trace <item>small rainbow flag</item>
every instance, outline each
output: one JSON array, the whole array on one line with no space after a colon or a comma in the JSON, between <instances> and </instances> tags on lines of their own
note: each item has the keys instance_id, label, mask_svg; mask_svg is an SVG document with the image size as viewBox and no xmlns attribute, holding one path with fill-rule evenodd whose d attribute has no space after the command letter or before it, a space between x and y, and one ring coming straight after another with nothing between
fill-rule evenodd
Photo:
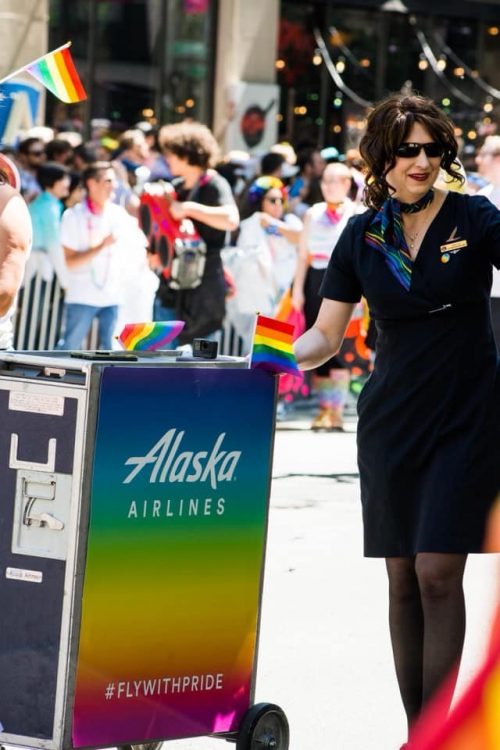
<instances>
[{"instance_id":1,"label":"small rainbow flag","mask_svg":"<svg viewBox=\"0 0 500 750\"><path fill-rule=\"evenodd\" d=\"M172 321L159 322L137 323L126 324L120 334L116 337L124 349L128 350L151 351L159 350L163 348L177 337L184 327L185 323L182 321L170 320Z\"/></svg>"},{"instance_id":2,"label":"small rainbow flag","mask_svg":"<svg viewBox=\"0 0 500 750\"><path fill-rule=\"evenodd\" d=\"M274 373L287 373L293 375L298 375L299 371L293 350L293 339L294 325L258 314L257 318L250 364L251 368L258 368L267 370Z\"/></svg>"},{"instance_id":3,"label":"small rainbow flag","mask_svg":"<svg viewBox=\"0 0 500 750\"><path fill-rule=\"evenodd\" d=\"M22 70L29 73L59 99L67 103L75 103L86 99L87 95L78 75L69 49L71 42L67 44L27 65Z\"/></svg>"}]
</instances>

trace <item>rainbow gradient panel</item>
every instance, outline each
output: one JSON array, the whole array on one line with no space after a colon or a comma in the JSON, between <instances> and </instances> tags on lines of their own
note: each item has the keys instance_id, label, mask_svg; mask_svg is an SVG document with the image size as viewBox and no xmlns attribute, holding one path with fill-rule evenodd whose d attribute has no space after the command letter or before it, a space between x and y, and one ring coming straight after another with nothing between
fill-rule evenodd
<instances>
[{"instance_id":1,"label":"rainbow gradient panel","mask_svg":"<svg viewBox=\"0 0 500 750\"><path fill-rule=\"evenodd\" d=\"M72 730L73 747L106 746L200 736L235 730L252 701L267 523L274 427L275 379L263 371L240 369L119 366L105 368L102 375L91 491L91 504Z\"/></svg>"}]
</instances>

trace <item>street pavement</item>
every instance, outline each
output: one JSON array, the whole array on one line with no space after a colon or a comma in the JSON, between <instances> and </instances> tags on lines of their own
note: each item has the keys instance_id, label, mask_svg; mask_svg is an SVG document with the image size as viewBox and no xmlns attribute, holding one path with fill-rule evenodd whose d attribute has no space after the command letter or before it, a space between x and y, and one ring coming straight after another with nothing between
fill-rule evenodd
<instances>
[{"instance_id":1,"label":"street pavement","mask_svg":"<svg viewBox=\"0 0 500 750\"><path fill-rule=\"evenodd\" d=\"M270 513L255 700L276 703L284 709L290 725L290 750L397 750L404 740L405 723L394 673L387 624L387 591L384 561L364 558L355 446L355 417L351 410L344 433L313 433L309 430L310 414L304 409L278 424L276 433ZM465 579L467 606L467 634L458 691L462 692L483 654L500 572L500 559L494 555L470 556ZM222 750L221 739L199 738L165 743L164 750Z\"/></svg>"}]
</instances>

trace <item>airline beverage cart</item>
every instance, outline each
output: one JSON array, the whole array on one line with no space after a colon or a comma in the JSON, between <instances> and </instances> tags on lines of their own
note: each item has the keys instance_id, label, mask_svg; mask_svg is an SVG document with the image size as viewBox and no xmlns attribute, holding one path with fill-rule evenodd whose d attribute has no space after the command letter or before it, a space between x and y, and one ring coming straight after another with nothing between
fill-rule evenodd
<instances>
[{"instance_id":1,"label":"airline beverage cart","mask_svg":"<svg viewBox=\"0 0 500 750\"><path fill-rule=\"evenodd\" d=\"M253 704L270 486L276 393L275 378L261 371L249 369L243 359L220 357L213 360L188 359L176 353L0 353L0 743L50 750L117 747L210 735L234 742L239 750L287 750L289 731L284 712L276 704Z\"/></svg>"}]
</instances>

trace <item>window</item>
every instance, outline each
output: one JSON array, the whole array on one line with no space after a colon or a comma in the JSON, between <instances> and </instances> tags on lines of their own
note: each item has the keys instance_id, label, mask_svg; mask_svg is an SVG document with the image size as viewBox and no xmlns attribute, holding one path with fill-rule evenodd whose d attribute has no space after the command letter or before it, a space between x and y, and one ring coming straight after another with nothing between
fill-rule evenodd
<instances>
[{"instance_id":1,"label":"window","mask_svg":"<svg viewBox=\"0 0 500 750\"><path fill-rule=\"evenodd\" d=\"M95 6L88 0L51 0L50 32L50 46L54 48L68 39L73 39L72 53L86 88L92 92L92 118L107 118L120 127L126 127L146 118L163 124L189 116L210 124L213 75L213 22L215 1L206 5L186 0L166 0L165 4L152 0L94 0ZM49 98L47 102L48 121L70 115L82 116L85 106L71 109L62 107ZM93 86L88 82L91 70L95 71ZM94 61L87 59L94 48Z\"/></svg>"}]
</instances>

